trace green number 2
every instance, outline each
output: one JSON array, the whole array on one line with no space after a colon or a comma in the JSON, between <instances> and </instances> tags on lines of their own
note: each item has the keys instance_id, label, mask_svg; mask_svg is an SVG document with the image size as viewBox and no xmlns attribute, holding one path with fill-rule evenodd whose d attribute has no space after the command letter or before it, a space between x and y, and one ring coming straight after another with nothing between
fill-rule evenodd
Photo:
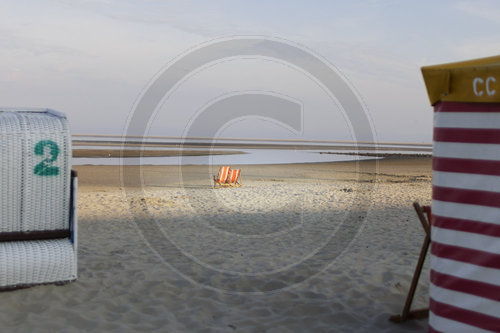
<instances>
[{"instance_id":1,"label":"green number 2","mask_svg":"<svg viewBox=\"0 0 500 333\"><path fill-rule=\"evenodd\" d=\"M46 157L34 167L34 174L41 176L55 176L59 174L59 167L53 166L53 162L56 161L60 151L60 149L56 143L50 140L42 140L35 145L34 150L35 155L40 155Z\"/></svg>"}]
</instances>

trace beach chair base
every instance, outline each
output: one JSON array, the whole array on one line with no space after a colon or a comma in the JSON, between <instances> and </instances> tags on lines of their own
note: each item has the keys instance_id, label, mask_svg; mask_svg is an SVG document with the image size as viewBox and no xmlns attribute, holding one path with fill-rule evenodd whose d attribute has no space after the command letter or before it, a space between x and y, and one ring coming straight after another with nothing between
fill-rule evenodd
<instances>
[{"instance_id":1,"label":"beach chair base","mask_svg":"<svg viewBox=\"0 0 500 333\"><path fill-rule=\"evenodd\" d=\"M410 310L413 299L418 283L429 246L431 241L430 234L430 217L431 215L429 206L421 207L417 201L413 205L419 219L426 234L424 241L422 245L419 257L414 273L412 281L403 310L401 315L394 315L389 318L390 321L397 323L401 323L411 319L418 319L427 318L429 313L429 309Z\"/></svg>"},{"instance_id":2,"label":"beach chair base","mask_svg":"<svg viewBox=\"0 0 500 333\"><path fill-rule=\"evenodd\" d=\"M409 311L406 316L400 315L394 315L390 317L390 321L397 323L401 323L408 320L415 319L423 319L428 318L429 314L429 308L426 308L422 309L418 309Z\"/></svg>"},{"instance_id":3,"label":"beach chair base","mask_svg":"<svg viewBox=\"0 0 500 333\"><path fill-rule=\"evenodd\" d=\"M4 242L0 244L0 254L2 265L7 266L1 268L4 274L0 273L0 290L5 289L9 290L23 288L28 286L51 283L76 280L76 259L70 239L65 239L11 242Z\"/></svg>"},{"instance_id":4,"label":"beach chair base","mask_svg":"<svg viewBox=\"0 0 500 333\"><path fill-rule=\"evenodd\" d=\"M76 171L71 171L71 198L69 230L25 232L4 233L0 239L0 291L12 290L47 284L66 284L77 279L77 193L78 183Z\"/></svg>"},{"instance_id":5,"label":"beach chair base","mask_svg":"<svg viewBox=\"0 0 500 333\"><path fill-rule=\"evenodd\" d=\"M233 186L231 185L233 184L225 183L221 183L214 181L214 188L229 187Z\"/></svg>"},{"instance_id":6,"label":"beach chair base","mask_svg":"<svg viewBox=\"0 0 500 333\"><path fill-rule=\"evenodd\" d=\"M243 185L239 183L234 184L232 183L215 183L214 181L214 188L231 187L239 187Z\"/></svg>"}]
</instances>

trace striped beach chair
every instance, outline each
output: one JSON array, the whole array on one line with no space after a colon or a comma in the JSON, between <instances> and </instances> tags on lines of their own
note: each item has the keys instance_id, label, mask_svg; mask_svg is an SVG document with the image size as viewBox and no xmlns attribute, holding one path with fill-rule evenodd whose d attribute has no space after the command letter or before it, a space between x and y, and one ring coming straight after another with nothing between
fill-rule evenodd
<instances>
[{"instance_id":1,"label":"striped beach chair","mask_svg":"<svg viewBox=\"0 0 500 333\"><path fill-rule=\"evenodd\" d=\"M230 185L228 182L230 170L230 167L228 166L221 166L219 170L219 171L218 175L213 177L214 183L214 188L218 186L220 187L223 186L228 186Z\"/></svg>"},{"instance_id":2,"label":"striped beach chair","mask_svg":"<svg viewBox=\"0 0 500 333\"><path fill-rule=\"evenodd\" d=\"M231 169L228 181L228 183L230 186L234 186L238 187L242 185L241 180L241 169Z\"/></svg>"},{"instance_id":3,"label":"striped beach chair","mask_svg":"<svg viewBox=\"0 0 500 333\"><path fill-rule=\"evenodd\" d=\"M500 332L500 56L462 62L424 67L422 71L431 103L434 107L432 222L430 260L430 299L429 332Z\"/></svg>"}]
</instances>

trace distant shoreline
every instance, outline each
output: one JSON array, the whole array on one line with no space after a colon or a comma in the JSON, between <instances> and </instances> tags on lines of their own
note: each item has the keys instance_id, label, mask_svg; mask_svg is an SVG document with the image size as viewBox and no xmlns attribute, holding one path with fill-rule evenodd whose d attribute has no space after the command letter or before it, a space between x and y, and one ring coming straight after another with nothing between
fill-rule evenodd
<instances>
[{"instance_id":1,"label":"distant shoreline","mask_svg":"<svg viewBox=\"0 0 500 333\"><path fill-rule=\"evenodd\" d=\"M96 141L74 140L73 147L84 146L92 146L99 147L103 146L112 147L150 147L183 149L187 148L191 149L202 148L235 149L271 149L294 150L353 150L357 151L361 150L384 151L432 151L432 146L425 145L417 146L413 144L406 145L402 144L391 146L381 146L364 144L362 145L354 145L336 144L332 145L320 144L294 144L272 143L252 143L212 142L151 142L129 141L124 142L108 141Z\"/></svg>"},{"instance_id":2,"label":"distant shoreline","mask_svg":"<svg viewBox=\"0 0 500 333\"><path fill-rule=\"evenodd\" d=\"M245 154L245 152L239 151L208 150L151 150L129 149L125 150L115 149L73 149L73 158L129 158L150 157L164 157L187 156L200 156L223 155Z\"/></svg>"},{"instance_id":3,"label":"distant shoreline","mask_svg":"<svg viewBox=\"0 0 500 333\"><path fill-rule=\"evenodd\" d=\"M73 158L129 158L152 157L164 157L187 156L203 156L226 155L232 155L245 154L248 152L229 150L194 150L172 149L168 150L164 149L152 150L130 149L73 149ZM398 153L376 152L372 153L364 152L346 152L319 151L318 154L327 154L351 156L356 156L380 158L411 158L430 157L432 156L431 152L413 153ZM409 149L405 151L415 151ZM346 149L337 149L340 150L348 150Z\"/></svg>"},{"instance_id":4,"label":"distant shoreline","mask_svg":"<svg viewBox=\"0 0 500 333\"><path fill-rule=\"evenodd\" d=\"M353 156L376 157L396 159L423 158L428 158L432 157L432 153L423 153L419 154L409 153L408 154L402 153L366 153L346 152L319 152L319 154L325 154L344 155Z\"/></svg>"}]
</instances>

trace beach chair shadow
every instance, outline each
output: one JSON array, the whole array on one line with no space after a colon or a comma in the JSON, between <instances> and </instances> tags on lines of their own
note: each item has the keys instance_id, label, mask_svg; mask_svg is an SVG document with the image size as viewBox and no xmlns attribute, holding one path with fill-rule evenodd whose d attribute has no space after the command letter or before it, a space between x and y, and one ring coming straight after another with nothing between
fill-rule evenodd
<instances>
[{"instance_id":1,"label":"beach chair shadow","mask_svg":"<svg viewBox=\"0 0 500 333\"><path fill-rule=\"evenodd\" d=\"M421 273L431 240L430 233L431 223L430 225L431 217L431 206L420 206L419 202L414 202L413 205L415 210L424 230L426 235L423 242L418 260L410 287L402 313L399 315L394 315L389 318L390 321L397 323L401 323L411 319L418 319L427 318L429 314L429 308L421 309L411 310L412 303Z\"/></svg>"}]
</instances>

